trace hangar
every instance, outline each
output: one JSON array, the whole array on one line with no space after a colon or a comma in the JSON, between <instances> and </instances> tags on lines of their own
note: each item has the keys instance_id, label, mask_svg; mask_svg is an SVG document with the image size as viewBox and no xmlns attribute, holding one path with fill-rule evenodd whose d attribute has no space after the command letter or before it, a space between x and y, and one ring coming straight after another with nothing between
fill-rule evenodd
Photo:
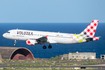
<instances>
[{"instance_id":1,"label":"hangar","mask_svg":"<svg viewBox=\"0 0 105 70\"><path fill-rule=\"evenodd\" d=\"M17 60L22 59L34 59L34 57L30 50L26 49L28 48L18 47L0 47L0 52L2 59L13 59Z\"/></svg>"}]
</instances>

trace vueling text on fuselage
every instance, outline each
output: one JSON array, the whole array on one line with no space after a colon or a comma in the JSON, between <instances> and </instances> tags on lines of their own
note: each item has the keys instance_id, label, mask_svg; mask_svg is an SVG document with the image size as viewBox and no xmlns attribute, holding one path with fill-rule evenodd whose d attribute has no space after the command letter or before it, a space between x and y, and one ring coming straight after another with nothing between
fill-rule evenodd
<instances>
[{"instance_id":1,"label":"vueling text on fuselage","mask_svg":"<svg viewBox=\"0 0 105 70\"><path fill-rule=\"evenodd\" d=\"M17 34L24 35L33 35L33 32L29 32L17 31Z\"/></svg>"}]
</instances>

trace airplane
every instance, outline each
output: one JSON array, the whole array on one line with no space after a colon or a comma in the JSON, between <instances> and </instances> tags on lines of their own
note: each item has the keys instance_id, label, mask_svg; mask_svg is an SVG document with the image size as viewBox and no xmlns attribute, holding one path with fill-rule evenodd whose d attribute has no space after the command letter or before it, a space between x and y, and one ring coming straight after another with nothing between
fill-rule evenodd
<instances>
[{"instance_id":1,"label":"airplane","mask_svg":"<svg viewBox=\"0 0 105 70\"><path fill-rule=\"evenodd\" d=\"M52 48L51 44L72 44L83 43L93 41L99 40L99 37L95 37L94 35L95 35L96 30L99 20L93 20L81 33L77 34L64 33L56 32L39 31L29 30L15 29L10 30L6 33L3 34L3 37L9 39L14 40L15 44L14 42L14 46L16 45L16 41L18 40L22 41L26 41L26 44L29 45L44 44L43 49L46 49L47 47L44 45L47 43L49 44L48 48L51 49Z\"/></svg>"}]
</instances>

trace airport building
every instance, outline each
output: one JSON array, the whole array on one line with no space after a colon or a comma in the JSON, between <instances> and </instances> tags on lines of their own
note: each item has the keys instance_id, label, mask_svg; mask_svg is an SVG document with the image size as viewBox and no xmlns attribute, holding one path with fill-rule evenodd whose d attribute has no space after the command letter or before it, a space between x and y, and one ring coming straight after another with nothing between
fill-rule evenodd
<instances>
[{"instance_id":1,"label":"airport building","mask_svg":"<svg viewBox=\"0 0 105 70\"><path fill-rule=\"evenodd\" d=\"M86 52L81 52L83 53L75 52L77 53L72 53L61 55L60 56L61 60L66 59L96 59L96 53Z\"/></svg>"}]
</instances>

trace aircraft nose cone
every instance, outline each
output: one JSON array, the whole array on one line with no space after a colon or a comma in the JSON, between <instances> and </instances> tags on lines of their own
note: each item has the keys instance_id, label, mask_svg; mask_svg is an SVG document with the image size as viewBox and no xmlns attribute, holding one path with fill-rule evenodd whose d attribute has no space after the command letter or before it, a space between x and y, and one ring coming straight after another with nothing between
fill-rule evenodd
<instances>
[{"instance_id":1,"label":"aircraft nose cone","mask_svg":"<svg viewBox=\"0 0 105 70\"><path fill-rule=\"evenodd\" d=\"M5 32L3 35L4 39L6 36Z\"/></svg>"}]
</instances>

